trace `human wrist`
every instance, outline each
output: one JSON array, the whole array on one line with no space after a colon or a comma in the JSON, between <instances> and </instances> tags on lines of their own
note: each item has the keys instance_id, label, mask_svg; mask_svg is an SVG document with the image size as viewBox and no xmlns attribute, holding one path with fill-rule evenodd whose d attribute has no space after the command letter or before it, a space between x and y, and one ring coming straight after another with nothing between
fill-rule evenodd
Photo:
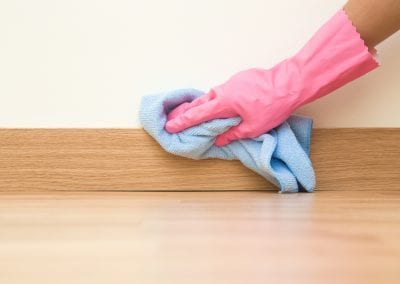
<instances>
[{"instance_id":1,"label":"human wrist","mask_svg":"<svg viewBox=\"0 0 400 284\"><path fill-rule=\"evenodd\" d=\"M299 97L299 105L303 105L319 98L350 82L376 68L380 65L376 51L370 51L344 10L340 10L322 26L305 46L294 56L290 59L293 66L298 66L298 73L300 77L301 87Z\"/></svg>"}]
</instances>

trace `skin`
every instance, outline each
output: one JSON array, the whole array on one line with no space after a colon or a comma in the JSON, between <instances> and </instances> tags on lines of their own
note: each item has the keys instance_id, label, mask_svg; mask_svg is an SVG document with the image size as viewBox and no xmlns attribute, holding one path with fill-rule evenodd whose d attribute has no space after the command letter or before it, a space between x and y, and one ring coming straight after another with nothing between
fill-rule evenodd
<instances>
[{"instance_id":1,"label":"skin","mask_svg":"<svg viewBox=\"0 0 400 284\"><path fill-rule=\"evenodd\" d=\"M372 54L376 53L375 47L380 43L400 29L400 0L349 0L343 8L352 23L359 33ZM216 94L211 92L206 95L199 98L190 103L183 104L171 112L168 117L168 121L166 127L167 131L174 133L181 131L183 126L186 128L219 116L229 117L229 104L221 107L222 111L212 109L216 102L213 98ZM223 146L237 139L250 137L247 135L256 135L256 132L263 130L262 125L251 133L239 128L245 123L233 127L224 133L219 135L214 144L218 146ZM239 88L239 97L235 97L235 91L238 89L229 89L225 94L232 94L233 98L244 99L240 95L243 90L251 91L253 82L247 79L245 87ZM277 118L277 122L282 121L280 116L284 114L284 110L278 111L273 110L276 112L271 114L269 120ZM244 101L242 108L246 109L247 105ZM271 100L270 104L276 103L276 100ZM253 121L259 122L255 118ZM249 125L244 125L250 129ZM253 83L257 86L257 82ZM236 112L231 113L236 114Z\"/></svg>"},{"instance_id":2,"label":"skin","mask_svg":"<svg viewBox=\"0 0 400 284\"><path fill-rule=\"evenodd\" d=\"M400 29L400 0L349 0L344 7L345 12L346 12L363 39L370 50L374 50L375 46L393 34Z\"/></svg>"}]
</instances>

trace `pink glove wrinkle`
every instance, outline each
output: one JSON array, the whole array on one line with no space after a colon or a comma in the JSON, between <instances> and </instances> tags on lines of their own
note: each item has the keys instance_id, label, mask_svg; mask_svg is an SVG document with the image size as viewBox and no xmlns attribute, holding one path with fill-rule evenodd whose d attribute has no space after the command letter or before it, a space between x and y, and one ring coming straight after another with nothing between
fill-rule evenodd
<instances>
[{"instance_id":1,"label":"pink glove wrinkle","mask_svg":"<svg viewBox=\"0 0 400 284\"><path fill-rule=\"evenodd\" d=\"M213 119L240 116L242 121L239 125L232 127L227 131L216 138L215 145L224 146L237 139L253 138L265 133L284 122L296 109L327 94L365 74L379 66L376 53L372 55L342 8L325 24L318 31L304 47L295 55L281 62L270 69L254 68L240 72L233 76L224 84L214 87L206 94L189 103L182 104L169 113L165 129L171 133L176 133L193 126Z\"/></svg>"}]
</instances>

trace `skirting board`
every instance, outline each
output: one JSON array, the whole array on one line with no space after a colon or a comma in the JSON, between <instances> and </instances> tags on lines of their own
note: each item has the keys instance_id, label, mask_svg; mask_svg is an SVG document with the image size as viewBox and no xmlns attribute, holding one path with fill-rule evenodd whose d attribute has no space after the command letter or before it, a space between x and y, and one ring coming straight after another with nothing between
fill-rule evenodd
<instances>
[{"instance_id":1,"label":"skirting board","mask_svg":"<svg viewBox=\"0 0 400 284\"><path fill-rule=\"evenodd\" d=\"M237 161L208 160L196 161L174 156L164 152L157 143L141 129L0 129L0 191L53 191L57 190L80 191L144 191L159 190L163 191L184 190L277 190L274 186L243 166ZM317 176L317 190L400 190L400 128L362 128L360 129L314 129L311 147L311 157Z\"/></svg>"}]
</instances>

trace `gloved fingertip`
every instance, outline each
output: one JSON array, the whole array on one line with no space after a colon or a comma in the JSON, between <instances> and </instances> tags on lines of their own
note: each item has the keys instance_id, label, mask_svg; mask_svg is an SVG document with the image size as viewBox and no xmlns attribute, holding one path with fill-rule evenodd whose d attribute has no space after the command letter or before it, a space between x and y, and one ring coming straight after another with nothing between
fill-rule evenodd
<instances>
[{"instance_id":1,"label":"gloved fingertip","mask_svg":"<svg viewBox=\"0 0 400 284\"><path fill-rule=\"evenodd\" d=\"M190 104L187 102L185 102L178 106L167 114L167 121L171 120L177 117L185 112L189 109L190 109Z\"/></svg>"},{"instance_id":2,"label":"gloved fingertip","mask_svg":"<svg viewBox=\"0 0 400 284\"><path fill-rule=\"evenodd\" d=\"M177 116L173 116L175 115L171 112L172 113L167 114L167 122L175 118Z\"/></svg>"},{"instance_id":3,"label":"gloved fingertip","mask_svg":"<svg viewBox=\"0 0 400 284\"><path fill-rule=\"evenodd\" d=\"M173 134L179 132L179 128L177 127L176 122L173 118L172 120L167 121L167 123L165 125L165 130L170 133Z\"/></svg>"},{"instance_id":4,"label":"gloved fingertip","mask_svg":"<svg viewBox=\"0 0 400 284\"><path fill-rule=\"evenodd\" d=\"M219 147L222 147L228 145L231 141L228 139L227 139L225 135L219 135L219 137L218 135L215 141L214 144L215 145Z\"/></svg>"}]
</instances>

